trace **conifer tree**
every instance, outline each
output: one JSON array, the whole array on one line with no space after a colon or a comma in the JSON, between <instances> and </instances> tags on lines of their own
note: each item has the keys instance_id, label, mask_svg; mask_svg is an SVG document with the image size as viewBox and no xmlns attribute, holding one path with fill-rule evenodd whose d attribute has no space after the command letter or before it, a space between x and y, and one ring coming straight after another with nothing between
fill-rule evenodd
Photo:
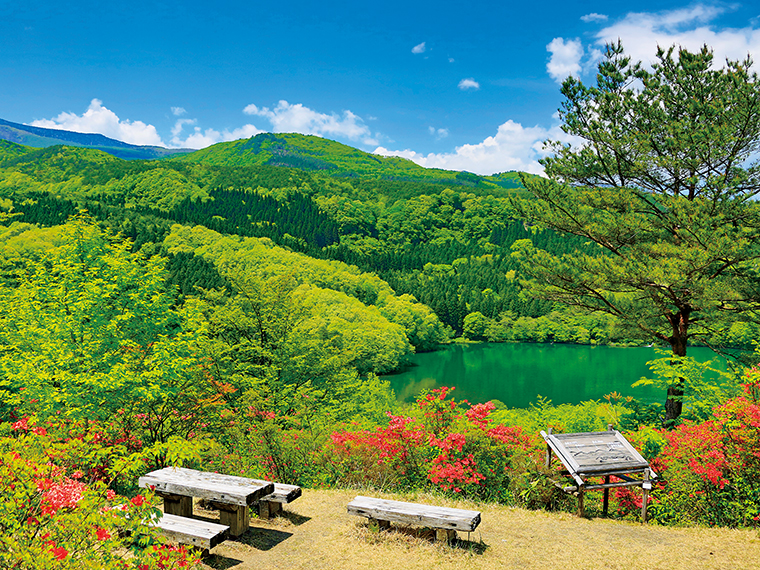
<instances>
[{"instance_id":1,"label":"conifer tree","mask_svg":"<svg viewBox=\"0 0 760 570\"><path fill-rule=\"evenodd\" d=\"M736 319L751 316L758 308L757 260L760 256L760 210L754 198L760 190L760 169L756 160L760 142L760 86L757 75L750 71L751 60L729 61L721 69L714 66L712 51L705 46L695 54L682 48L658 49L656 62L650 70L628 58L620 43L608 46L593 87L570 76L561 87L565 100L560 111L564 131L579 141L574 144L547 141L553 155L542 161L548 178L524 177L529 196L511 201L518 215L533 224L580 237L598 246L598 252L578 251L555 256L523 239L513 247L532 295L585 309L613 314L645 338L669 343L675 356L685 357L689 341L720 329ZM665 423L672 423L682 412L683 381L669 387L665 408Z\"/></svg>"}]
</instances>

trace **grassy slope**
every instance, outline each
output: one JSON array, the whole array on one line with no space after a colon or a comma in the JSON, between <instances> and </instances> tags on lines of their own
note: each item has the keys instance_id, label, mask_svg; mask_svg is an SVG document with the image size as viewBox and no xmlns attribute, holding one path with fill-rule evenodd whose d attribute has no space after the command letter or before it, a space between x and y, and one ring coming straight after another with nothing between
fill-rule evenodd
<instances>
[{"instance_id":1,"label":"grassy slope","mask_svg":"<svg viewBox=\"0 0 760 570\"><path fill-rule=\"evenodd\" d=\"M512 172L482 177L471 173L425 168L409 160L397 157L385 157L364 152L349 146L320 137L295 134L262 134L251 138L217 144L173 160L222 166L248 166L264 164L293 167L319 171L338 177L412 181L486 188L517 188L521 186L518 173Z\"/></svg>"},{"instance_id":2,"label":"grassy slope","mask_svg":"<svg viewBox=\"0 0 760 570\"><path fill-rule=\"evenodd\" d=\"M502 568L525 570L620 569L644 568L648 570L760 569L760 541L756 531L742 530L688 528L669 528L599 519L579 519L569 514L522 510L503 506L457 503L436 497L388 497L478 510L482 512L482 523L467 541L455 548L433 543L428 536L401 530L379 533L368 528L364 519L346 515L346 505L359 491L305 490L302 498L287 506L284 515L267 522L253 518L250 531L238 539L225 542L214 549L205 562L207 568L244 570L261 569L348 570L363 569L449 569L488 570ZM216 512L196 510L197 516L215 518Z\"/></svg>"}]
</instances>

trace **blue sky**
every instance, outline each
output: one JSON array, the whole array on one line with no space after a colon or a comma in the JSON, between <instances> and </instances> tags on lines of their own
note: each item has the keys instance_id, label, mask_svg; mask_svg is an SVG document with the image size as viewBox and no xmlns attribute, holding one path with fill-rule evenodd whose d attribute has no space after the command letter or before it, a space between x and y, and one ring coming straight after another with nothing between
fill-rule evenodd
<instances>
[{"instance_id":1,"label":"blue sky","mask_svg":"<svg viewBox=\"0 0 760 570\"><path fill-rule=\"evenodd\" d=\"M372 3L324 1L311 3L294 1L198 2L0 1L0 119L101 134L133 143L197 148L266 131L316 134L369 151L405 156L425 165L488 174L511 169L540 172L541 140L562 137L555 114L561 102L558 83L570 73L593 82L595 64L605 43L620 38L634 58L651 62L657 45L679 44L694 50L705 43L714 47L717 60L744 58L749 52L760 61L760 5L753 3L632 2L619 9L611 2L469 2L425 1Z\"/></svg>"}]
</instances>

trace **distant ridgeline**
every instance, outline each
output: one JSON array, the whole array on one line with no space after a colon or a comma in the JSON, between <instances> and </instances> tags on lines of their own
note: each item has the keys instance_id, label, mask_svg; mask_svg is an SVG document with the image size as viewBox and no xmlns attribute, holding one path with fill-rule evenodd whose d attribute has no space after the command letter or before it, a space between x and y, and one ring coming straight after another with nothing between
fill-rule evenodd
<instances>
[{"instance_id":1,"label":"distant ridgeline","mask_svg":"<svg viewBox=\"0 0 760 570\"><path fill-rule=\"evenodd\" d=\"M192 152L188 149L168 149L157 146L144 146L128 144L99 134L91 133L81 133L70 131L31 126L7 121L0 119L0 139L23 145L40 148L58 145L63 145L90 148L103 151L123 159L155 159Z\"/></svg>"},{"instance_id":2,"label":"distant ridgeline","mask_svg":"<svg viewBox=\"0 0 760 570\"><path fill-rule=\"evenodd\" d=\"M410 160L398 157L386 157L364 152L340 143L312 135L263 133L250 138L215 145L175 159L180 161L221 166L237 166L266 165L296 168L311 171L322 171L338 178L404 181L412 181L470 187L497 189L513 189L522 187L517 171L488 176L479 176L471 173L421 167Z\"/></svg>"},{"instance_id":3,"label":"distant ridgeline","mask_svg":"<svg viewBox=\"0 0 760 570\"><path fill-rule=\"evenodd\" d=\"M424 168L403 158L377 156L315 136L262 134L248 139L215 145L205 149L160 160L122 160L104 151L72 146L49 146L37 149L0 140L0 197L15 221L53 227L81 208L134 241L134 247L161 248L173 224L200 225L223 234L269 239L276 244L315 258L344 261L387 281L398 295L408 293L429 306L447 326L461 334L468 315L476 314L497 325L503 318L538 317L551 313L552 305L520 295L520 285L510 248L516 239L532 238L538 246L560 251L591 247L579 240L564 238L548 231L534 235L510 216L507 196L521 188L519 173L511 172L491 176ZM203 263L186 254L170 263L174 282L186 293L193 293L194 286L219 287L219 277ZM23 126L28 136L64 132ZM68 134L93 143L101 135ZM6 131L17 126L3 121Z\"/></svg>"}]
</instances>

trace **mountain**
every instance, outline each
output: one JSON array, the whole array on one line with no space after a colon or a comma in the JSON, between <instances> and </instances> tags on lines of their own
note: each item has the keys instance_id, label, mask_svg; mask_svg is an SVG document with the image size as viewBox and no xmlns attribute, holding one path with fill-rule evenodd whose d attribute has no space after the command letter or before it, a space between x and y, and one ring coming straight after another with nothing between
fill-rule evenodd
<instances>
[{"instance_id":1,"label":"mountain","mask_svg":"<svg viewBox=\"0 0 760 570\"><path fill-rule=\"evenodd\" d=\"M103 151L119 158L130 160L139 159L159 159L193 152L189 149L169 149L157 146L147 146L133 145L109 138L101 134L85 133L31 126L12 122L0 119L0 139L36 148L42 148L57 145L63 145L89 148Z\"/></svg>"},{"instance_id":2,"label":"mountain","mask_svg":"<svg viewBox=\"0 0 760 570\"><path fill-rule=\"evenodd\" d=\"M291 133L283 134L263 133L250 138L218 144L172 159L178 161L220 166L247 166L264 165L290 167L310 171L319 171L334 177L364 180L378 180L433 183L467 187L512 189L522 187L518 172L507 172L489 176L481 176L471 173L423 167L408 159L375 155L331 140L315 136Z\"/></svg>"}]
</instances>

